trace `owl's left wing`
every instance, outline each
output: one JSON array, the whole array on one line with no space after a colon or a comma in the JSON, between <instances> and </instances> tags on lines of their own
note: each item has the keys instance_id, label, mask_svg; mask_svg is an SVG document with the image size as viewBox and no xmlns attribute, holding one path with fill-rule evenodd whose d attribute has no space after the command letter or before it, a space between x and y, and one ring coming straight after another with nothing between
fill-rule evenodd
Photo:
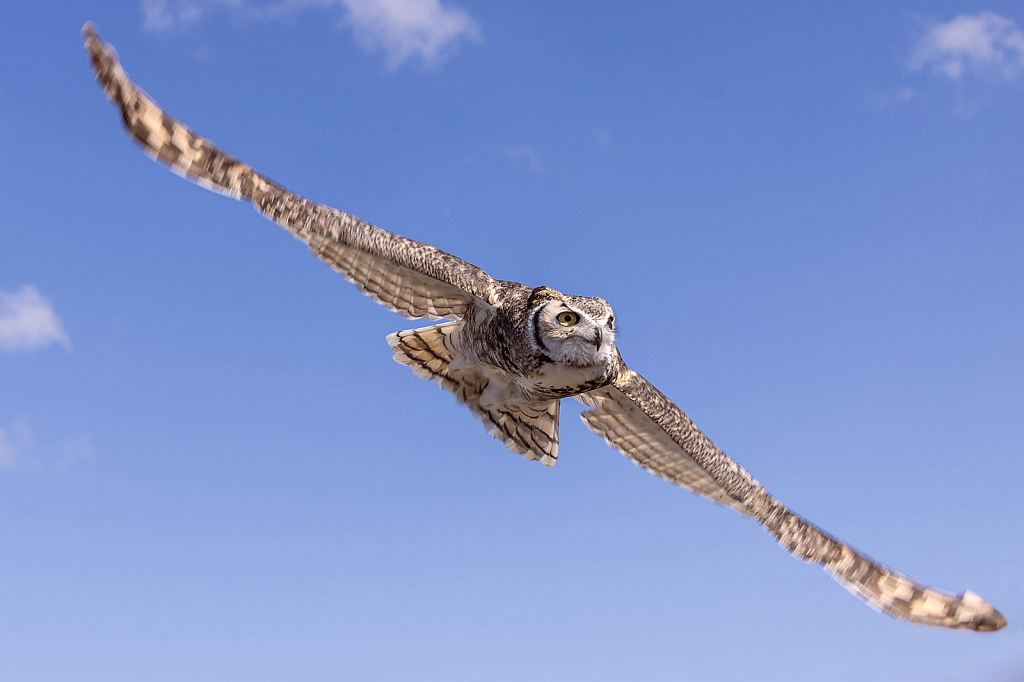
<instances>
[{"instance_id":1,"label":"owl's left wing","mask_svg":"<svg viewBox=\"0 0 1024 682\"><path fill-rule=\"evenodd\" d=\"M86 49L105 94L119 108L126 130L148 155L184 177L208 189L251 202L258 211L307 244L311 252L356 285L363 292L390 309L410 318L462 318L476 298L494 304L500 284L479 268L434 247L395 235L339 210L304 199L282 187L226 153L163 111L124 71L113 48L102 41L91 21L83 27Z\"/></svg>"},{"instance_id":2,"label":"owl's left wing","mask_svg":"<svg viewBox=\"0 0 1024 682\"><path fill-rule=\"evenodd\" d=\"M712 443L679 407L638 374L629 369L619 357L611 384L575 397L593 408L580 415L588 427L640 466L665 479L756 519L784 548L800 560L820 564L838 582L874 607L898 618L926 625L984 631L998 630L1007 624L1005 618L982 598L969 591L958 596L926 586L871 560L794 514L772 496L747 471Z\"/></svg>"}]
</instances>

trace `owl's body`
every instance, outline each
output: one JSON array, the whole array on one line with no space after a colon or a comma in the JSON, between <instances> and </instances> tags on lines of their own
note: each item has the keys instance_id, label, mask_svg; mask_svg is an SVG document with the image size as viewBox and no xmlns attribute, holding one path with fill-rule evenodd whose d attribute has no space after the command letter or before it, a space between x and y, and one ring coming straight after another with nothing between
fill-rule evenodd
<instances>
[{"instance_id":1,"label":"owl's body","mask_svg":"<svg viewBox=\"0 0 1024 682\"><path fill-rule=\"evenodd\" d=\"M1007 622L995 608L970 591L956 595L931 588L877 563L789 511L737 463L714 445L678 406L625 364L615 344L615 317L605 299L565 295L552 289L493 279L481 269L429 245L406 239L364 222L345 212L303 199L225 153L163 111L123 71L112 48L102 42L90 23L83 30L89 57L107 96L119 107L125 128L146 153L182 176L209 189L251 202L259 211L308 246L310 251L380 304L407 317L449 321L387 336L395 359L455 395L511 451L552 466L558 457L559 400L571 396L591 407L581 415L586 425L641 468L755 520L796 558L821 565L833 578L876 608L905 620L935 626L988 631L1001 629Z\"/></svg>"},{"instance_id":2,"label":"owl's body","mask_svg":"<svg viewBox=\"0 0 1024 682\"><path fill-rule=\"evenodd\" d=\"M606 386L612 380L618 354L614 344L614 316L605 299L567 296L547 287L530 288L516 283L501 282L494 304L477 300L460 321L392 334L387 339L398 362L410 366L417 375L435 380L482 420L491 435L502 440L511 451L552 466L557 458L559 400ZM561 324L558 317L575 316L574 324Z\"/></svg>"}]
</instances>

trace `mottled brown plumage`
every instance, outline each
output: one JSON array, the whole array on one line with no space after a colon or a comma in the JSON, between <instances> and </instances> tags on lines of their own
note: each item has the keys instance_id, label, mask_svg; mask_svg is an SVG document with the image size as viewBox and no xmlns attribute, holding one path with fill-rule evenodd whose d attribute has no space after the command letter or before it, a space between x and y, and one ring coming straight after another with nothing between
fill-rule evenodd
<instances>
[{"instance_id":1,"label":"mottled brown plumage","mask_svg":"<svg viewBox=\"0 0 1024 682\"><path fill-rule=\"evenodd\" d=\"M927 625L988 631L1002 629L1006 619L986 601L968 591L959 596L932 589L879 565L790 512L740 466L715 446L673 402L624 364L614 342L614 315L604 299L564 295L552 289L492 279L479 268L436 248L392 234L341 211L298 197L225 153L170 116L128 78L111 47L103 43L91 23L83 28L87 52L106 95L119 107L126 130L148 155L201 186L247 201L309 247L312 252L378 302L407 317L454 320L430 327L398 332L387 337L395 360L456 395L509 450L552 466L557 459L559 399L572 396L592 407L581 415L586 425L640 466L658 476L757 520L785 549L804 561L821 564L835 579L876 608L903 619Z\"/></svg>"},{"instance_id":2,"label":"mottled brown plumage","mask_svg":"<svg viewBox=\"0 0 1024 682\"><path fill-rule=\"evenodd\" d=\"M625 366L621 360L611 385L578 398L596 408L583 414L584 422L638 464L655 474L755 518L788 551L801 560L822 565L838 582L872 606L899 618L926 625L987 631L999 630L1006 625L1005 618L987 602L969 590L959 596L929 587L877 563L794 514L773 497L742 467L717 448L692 422L685 413L642 377ZM686 458L708 475L708 479L695 478ZM666 443L663 436L668 436L675 449Z\"/></svg>"}]
</instances>

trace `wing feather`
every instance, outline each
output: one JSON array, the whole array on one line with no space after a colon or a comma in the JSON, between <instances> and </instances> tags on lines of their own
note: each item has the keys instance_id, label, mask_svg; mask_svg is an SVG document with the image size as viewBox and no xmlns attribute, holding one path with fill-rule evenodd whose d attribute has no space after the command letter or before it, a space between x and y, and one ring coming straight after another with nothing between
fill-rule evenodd
<instances>
[{"instance_id":1,"label":"wing feather","mask_svg":"<svg viewBox=\"0 0 1024 682\"><path fill-rule=\"evenodd\" d=\"M586 425L640 466L665 479L756 519L784 548L800 560L820 564L838 582L876 608L901 619L932 626L989 631L1002 629L1007 621L996 609L971 591L956 595L931 588L871 560L793 513L772 496L748 472L712 443L679 407L638 374L620 361L612 384L577 397L592 408L581 415Z\"/></svg>"},{"instance_id":2,"label":"wing feather","mask_svg":"<svg viewBox=\"0 0 1024 682\"><path fill-rule=\"evenodd\" d=\"M169 167L172 171L208 189L251 202L257 210L309 246L311 251L376 301L409 318L461 318L477 298L494 304L499 285L481 269L434 247L389 233L338 209L312 202L292 193L226 153L163 111L124 71L113 48L102 41L91 21L83 28L86 50L106 96L119 108L126 130L151 158Z\"/></svg>"}]
</instances>

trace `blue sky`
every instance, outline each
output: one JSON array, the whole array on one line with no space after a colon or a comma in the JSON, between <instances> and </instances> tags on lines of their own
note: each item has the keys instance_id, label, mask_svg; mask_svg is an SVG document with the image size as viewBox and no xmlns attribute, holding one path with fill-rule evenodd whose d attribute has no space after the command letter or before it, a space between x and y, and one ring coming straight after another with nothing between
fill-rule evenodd
<instances>
[{"instance_id":1,"label":"blue sky","mask_svg":"<svg viewBox=\"0 0 1024 682\"><path fill-rule=\"evenodd\" d=\"M5 205L0 234L0 662L15 680L750 680L1019 680L1024 673L1024 305L1024 135L1024 10L1015 2L695 3L442 2L430 0L162 0L43 2L6 6L0 77L0 159ZM461 256L497 277L607 298L616 309L622 355L793 510L886 564L945 590L975 590L1003 610L1010 626L989 636L911 626L871 611L816 568L795 562L752 522L639 471L578 422L579 405L563 402L560 462L552 470L510 454L449 396L392 361L384 335L416 325L375 305L253 210L189 184L146 159L128 140L89 72L78 31L89 18L118 50L126 69L165 109L290 189Z\"/></svg>"}]
</instances>

